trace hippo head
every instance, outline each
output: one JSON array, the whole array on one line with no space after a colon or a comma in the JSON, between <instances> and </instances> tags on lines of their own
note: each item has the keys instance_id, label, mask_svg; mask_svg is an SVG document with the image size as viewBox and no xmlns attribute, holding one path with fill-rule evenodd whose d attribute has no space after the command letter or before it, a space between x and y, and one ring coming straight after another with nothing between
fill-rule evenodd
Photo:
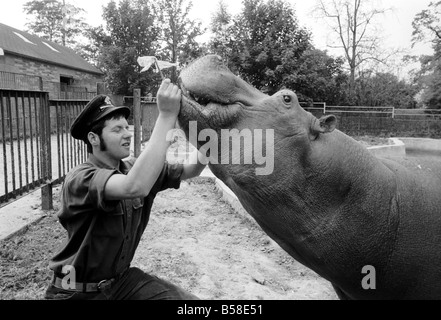
<instances>
[{"instance_id":1,"label":"hippo head","mask_svg":"<svg viewBox=\"0 0 441 320\"><path fill-rule=\"evenodd\" d=\"M242 175L244 170L256 169L256 163L254 158L245 163L239 161L234 164L232 153L235 144L222 144L221 141L226 141L221 136L231 129L237 130L226 139L234 139L234 133L247 141L242 141L242 148L236 157L246 158L243 149L247 147L251 147L250 158L261 152L268 152L269 148L273 148L276 163L278 157L286 157L288 153L295 152L295 146L287 148L284 144L289 143L300 145L316 140L321 133L330 132L335 128L335 116L329 116L318 119L301 107L295 93L290 90L282 90L270 96L261 92L239 77L233 74L223 62L222 57L215 55L207 55L192 62L180 72L179 84L183 93L179 123L188 138L191 131L190 123L195 125L198 134L202 133L206 139L206 129L218 135L219 139L217 158L212 152L209 159L224 166L212 172L221 174L229 169L229 176L235 173ZM199 148L207 141L196 140ZM222 157L222 153L230 156L229 160Z\"/></svg>"}]
</instances>

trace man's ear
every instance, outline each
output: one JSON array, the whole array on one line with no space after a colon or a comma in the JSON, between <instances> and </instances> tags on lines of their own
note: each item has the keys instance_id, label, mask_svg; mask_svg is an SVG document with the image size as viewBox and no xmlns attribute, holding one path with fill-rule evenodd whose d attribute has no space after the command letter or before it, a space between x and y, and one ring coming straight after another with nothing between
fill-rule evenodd
<instances>
[{"instance_id":1,"label":"man's ear","mask_svg":"<svg viewBox=\"0 0 441 320\"><path fill-rule=\"evenodd\" d=\"M324 116L319 119L315 119L312 124L310 130L311 128L311 135L316 138L319 134L328 133L334 131L336 127L337 121L336 117L333 115L327 115L329 116Z\"/></svg>"},{"instance_id":2,"label":"man's ear","mask_svg":"<svg viewBox=\"0 0 441 320\"><path fill-rule=\"evenodd\" d=\"M87 137L88 139L88 140L92 146L94 145L98 145L99 143L99 136L96 134L92 132L89 132Z\"/></svg>"}]
</instances>

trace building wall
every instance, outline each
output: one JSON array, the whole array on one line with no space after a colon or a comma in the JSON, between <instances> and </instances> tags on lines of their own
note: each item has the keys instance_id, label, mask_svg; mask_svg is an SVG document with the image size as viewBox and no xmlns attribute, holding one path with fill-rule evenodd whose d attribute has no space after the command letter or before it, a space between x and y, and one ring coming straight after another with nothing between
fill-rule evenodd
<instances>
[{"instance_id":1,"label":"building wall","mask_svg":"<svg viewBox=\"0 0 441 320\"><path fill-rule=\"evenodd\" d=\"M96 91L96 84L103 81L103 76L97 74L89 73L85 71L74 70L69 68L50 64L15 56L5 53L5 55L0 57L0 71L10 72L29 75L40 76L44 82L48 81L58 83L60 82L60 75L65 76L71 76L74 81L71 85L76 86L83 86L88 88L88 91Z\"/></svg>"}]
</instances>

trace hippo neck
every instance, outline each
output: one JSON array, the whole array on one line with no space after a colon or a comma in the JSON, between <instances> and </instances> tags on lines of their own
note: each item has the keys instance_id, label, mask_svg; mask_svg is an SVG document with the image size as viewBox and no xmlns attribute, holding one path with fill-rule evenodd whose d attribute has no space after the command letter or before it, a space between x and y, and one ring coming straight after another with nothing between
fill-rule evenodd
<instances>
[{"instance_id":1,"label":"hippo neck","mask_svg":"<svg viewBox=\"0 0 441 320\"><path fill-rule=\"evenodd\" d=\"M253 176L238 172L233 175L223 173L223 180L238 197L244 207L255 219L266 233L272 237L276 242L298 261L309 267L325 278L335 283L339 283L338 277L342 274L353 272L360 274L361 270L359 265L373 263L388 254L387 247L375 253L375 257L359 249L365 247L363 242L370 238L372 234L378 233L376 239L381 247L385 237L393 237L392 231L388 229L390 224L388 210L394 187L388 181L393 179L390 171L364 147L338 130L322 136L319 141L311 143L309 150L290 158L284 154L278 158L276 153L275 166L273 175L265 177ZM369 199L370 195L366 189L376 185L375 193L382 194L374 201ZM330 266L327 270L332 270L327 274L322 273L323 262ZM288 139L281 148L290 148ZM371 220L373 214L381 216ZM362 209L368 203L369 209ZM290 171L286 168L299 168ZM349 256L352 261L346 261Z\"/></svg>"}]
</instances>

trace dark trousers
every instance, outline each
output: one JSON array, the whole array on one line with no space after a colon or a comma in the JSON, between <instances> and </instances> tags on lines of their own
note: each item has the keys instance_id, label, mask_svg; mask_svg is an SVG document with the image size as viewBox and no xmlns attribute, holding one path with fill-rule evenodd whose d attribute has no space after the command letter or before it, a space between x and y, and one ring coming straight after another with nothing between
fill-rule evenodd
<instances>
[{"instance_id":1,"label":"dark trousers","mask_svg":"<svg viewBox=\"0 0 441 320\"><path fill-rule=\"evenodd\" d=\"M75 292L58 288L51 284L48 288L45 294L45 299L50 300L197 300L197 297L177 286L156 277L148 274L137 268L131 268L111 287L99 292L84 293L82 292Z\"/></svg>"}]
</instances>

